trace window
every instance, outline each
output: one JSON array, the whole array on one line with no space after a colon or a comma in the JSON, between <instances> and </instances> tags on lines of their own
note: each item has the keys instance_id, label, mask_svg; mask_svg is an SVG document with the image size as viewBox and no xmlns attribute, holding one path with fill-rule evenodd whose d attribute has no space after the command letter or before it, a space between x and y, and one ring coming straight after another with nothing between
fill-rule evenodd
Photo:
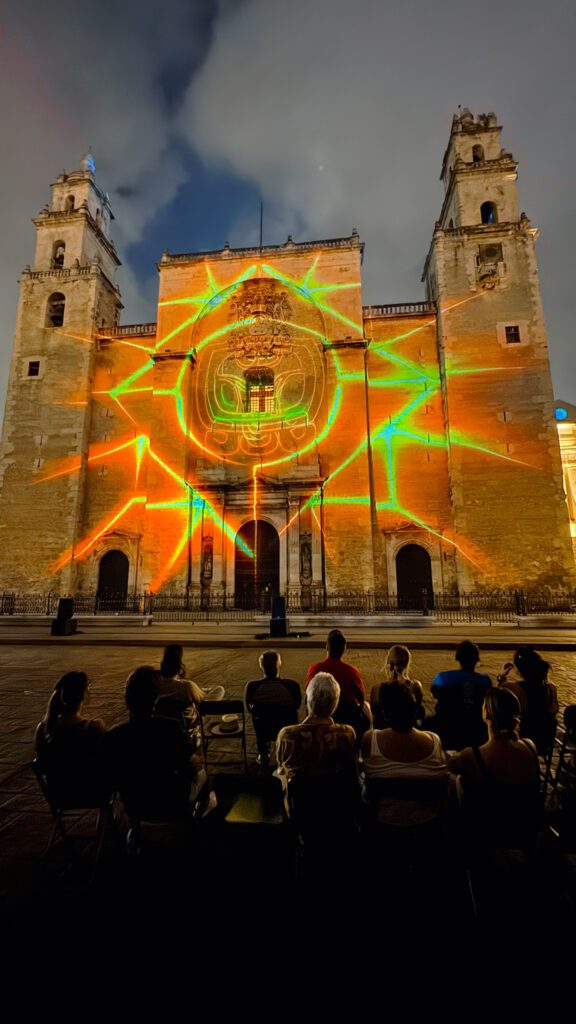
<instances>
[{"instance_id":1,"label":"window","mask_svg":"<svg viewBox=\"0 0 576 1024\"><path fill-rule=\"evenodd\" d=\"M521 343L521 338L520 327L517 325L505 325L505 339L507 344L512 344Z\"/></svg>"},{"instance_id":2,"label":"window","mask_svg":"<svg viewBox=\"0 0 576 1024\"><path fill-rule=\"evenodd\" d=\"M489 201L482 203L480 208L481 216L481 222L484 224L493 223L497 223L497 212L496 203Z\"/></svg>"},{"instance_id":3,"label":"window","mask_svg":"<svg viewBox=\"0 0 576 1024\"><path fill-rule=\"evenodd\" d=\"M51 328L61 327L63 324L65 309L65 296L61 293L54 293L48 298L46 327Z\"/></svg>"},{"instance_id":4,"label":"window","mask_svg":"<svg viewBox=\"0 0 576 1024\"><path fill-rule=\"evenodd\" d=\"M247 389L246 394L246 411L252 413L265 413L274 411L274 376L272 371L263 369L256 369L248 371L245 376Z\"/></svg>"},{"instance_id":5,"label":"window","mask_svg":"<svg viewBox=\"0 0 576 1024\"><path fill-rule=\"evenodd\" d=\"M267 385L261 384L259 385L251 385L249 388L249 412L272 412L274 408L274 389L273 385Z\"/></svg>"},{"instance_id":6,"label":"window","mask_svg":"<svg viewBox=\"0 0 576 1024\"><path fill-rule=\"evenodd\" d=\"M53 246L52 259L51 264L52 268L57 269L64 268L65 243L62 241L56 241Z\"/></svg>"},{"instance_id":7,"label":"window","mask_svg":"<svg viewBox=\"0 0 576 1024\"><path fill-rule=\"evenodd\" d=\"M502 244L490 244L488 245L480 245L478 251L478 263L493 263L502 262L503 258Z\"/></svg>"},{"instance_id":8,"label":"window","mask_svg":"<svg viewBox=\"0 0 576 1024\"><path fill-rule=\"evenodd\" d=\"M473 146L472 154L473 162L478 163L483 162L485 158L483 146L479 144Z\"/></svg>"},{"instance_id":9,"label":"window","mask_svg":"<svg viewBox=\"0 0 576 1024\"><path fill-rule=\"evenodd\" d=\"M40 361L38 360L28 361L27 377L38 377L40 369Z\"/></svg>"},{"instance_id":10,"label":"window","mask_svg":"<svg viewBox=\"0 0 576 1024\"><path fill-rule=\"evenodd\" d=\"M66 198L65 207L65 212L69 213L74 211L75 207L75 199L74 195L70 195Z\"/></svg>"}]
</instances>

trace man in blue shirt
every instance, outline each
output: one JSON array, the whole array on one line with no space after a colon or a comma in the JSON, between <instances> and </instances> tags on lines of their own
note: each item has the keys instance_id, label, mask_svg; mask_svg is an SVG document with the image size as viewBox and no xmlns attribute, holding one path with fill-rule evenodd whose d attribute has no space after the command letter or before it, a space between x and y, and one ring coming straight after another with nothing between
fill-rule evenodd
<instances>
[{"instance_id":1,"label":"man in blue shirt","mask_svg":"<svg viewBox=\"0 0 576 1024\"><path fill-rule=\"evenodd\" d=\"M476 672L476 666L480 658L479 648L471 641L465 640L460 643L456 649L455 660L460 665L459 669L439 672L434 679L431 692L437 702L434 725L442 740L444 749L459 750L465 747L479 745L487 740L487 731L482 716L483 699L493 683L488 675Z\"/></svg>"}]
</instances>

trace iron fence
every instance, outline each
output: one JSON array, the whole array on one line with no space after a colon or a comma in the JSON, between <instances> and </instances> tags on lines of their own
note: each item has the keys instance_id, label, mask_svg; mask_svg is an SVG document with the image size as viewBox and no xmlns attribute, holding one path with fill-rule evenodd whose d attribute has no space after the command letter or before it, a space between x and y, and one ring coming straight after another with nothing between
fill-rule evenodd
<instances>
[{"instance_id":1,"label":"iron fence","mask_svg":"<svg viewBox=\"0 0 576 1024\"><path fill-rule=\"evenodd\" d=\"M511 623L520 618L532 615L548 615L563 616L576 614L576 591L512 591L436 592L428 594L425 590L410 598L378 591L325 591L321 588L288 588L283 596L287 615L398 616L406 615L431 616L438 622L452 624L481 622L488 623ZM258 596L244 592L237 594L207 589L190 591L145 592L127 595L110 593L100 594L79 592L74 597L74 610L76 615L113 616L151 616L157 621L252 621L259 615L270 616L272 601L269 593ZM58 610L59 592L35 593L5 591L0 593L0 616L54 616Z\"/></svg>"}]
</instances>

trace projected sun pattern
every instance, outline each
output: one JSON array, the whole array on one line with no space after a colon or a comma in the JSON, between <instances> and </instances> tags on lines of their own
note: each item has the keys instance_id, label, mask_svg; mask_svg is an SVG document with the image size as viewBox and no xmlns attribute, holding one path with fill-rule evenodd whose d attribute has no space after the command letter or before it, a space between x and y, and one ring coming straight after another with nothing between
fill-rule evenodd
<instances>
[{"instance_id":1,"label":"projected sun pattern","mask_svg":"<svg viewBox=\"0 0 576 1024\"><path fill-rule=\"evenodd\" d=\"M363 348L364 324L347 316L338 305L338 293L360 288L360 282L330 283L319 272L320 255L312 255L304 276L293 277L261 259L246 266L230 281L225 280L226 268L204 261L205 287L197 293L160 301L159 309L178 317L176 324L149 346L144 338L114 338L114 345L127 346L141 361L136 368L108 389L95 388L93 400L113 402L124 428L113 439L93 444L86 459L90 470L120 459L126 472L126 489L119 502L74 549L64 552L52 568L55 573L72 559L83 560L106 534L119 528L135 509L164 516L178 523L178 536L149 589L158 590L172 578L195 531L206 517L250 558L255 554L220 514L195 468L202 459L205 466L224 467L249 477L254 520L258 515L259 491L274 474L304 463L321 449L330 451L329 472L294 515L292 521L308 510L315 516L319 505L345 508L375 505L377 517L392 515L395 522L412 523L475 561L465 542L407 507L399 465L413 449L448 450L451 445L471 449L491 458L526 465L475 437L446 431L441 413L441 383L438 363L409 355L418 334L436 326L429 317L384 340L369 340L366 369L346 360L346 345ZM348 493L346 471L367 453L368 447L375 467L375 492ZM342 414L365 393L370 410L370 432L359 407L354 430L342 430ZM75 464L52 466L37 482L81 470L79 459ZM161 403L162 437L150 431L150 402ZM423 429L421 412L437 403L439 430ZM494 372L502 367L446 367L445 376ZM337 324L346 342L334 343L334 329L328 337L326 323ZM163 483L149 492L150 472ZM161 385L154 369L162 365ZM181 453L187 451L184 470Z\"/></svg>"}]
</instances>

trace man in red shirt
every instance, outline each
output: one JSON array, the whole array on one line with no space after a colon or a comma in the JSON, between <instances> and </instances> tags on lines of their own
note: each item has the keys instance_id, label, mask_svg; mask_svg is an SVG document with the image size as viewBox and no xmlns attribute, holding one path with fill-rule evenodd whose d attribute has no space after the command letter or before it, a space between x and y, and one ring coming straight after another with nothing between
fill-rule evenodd
<instances>
[{"instance_id":1,"label":"man in red shirt","mask_svg":"<svg viewBox=\"0 0 576 1024\"><path fill-rule=\"evenodd\" d=\"M339 707L343 705L355 704L362 708L365 701L365 690L362 678L358 670L354 667L342 661L342 657L346 649L346 639L340 630L334 629L328 634L327 643L327 656L324 660L309 666L305 686L307 687L312 678L319 672L326 672L331 673L339 684L341 692Z\"/></svg>"}]
</instances>

